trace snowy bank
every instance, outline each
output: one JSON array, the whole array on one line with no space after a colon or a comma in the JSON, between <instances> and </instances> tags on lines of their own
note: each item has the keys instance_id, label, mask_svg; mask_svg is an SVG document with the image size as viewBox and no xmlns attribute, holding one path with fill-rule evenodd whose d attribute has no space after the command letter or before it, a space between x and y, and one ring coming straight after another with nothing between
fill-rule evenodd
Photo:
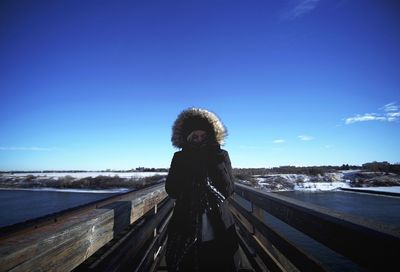
<instances>
[{"instance_id":1,"label":"snowy bank","mask_svg":"<svg viewBox=\"0 0 400 272\"><path fill-rule=\"evenodd\" d=\"M132 189L126 188L106 189L107 190L83 189L61 189L42 187L44 188L0 188L0 190L4 190L23 191L33 191L50 192L54 192L83 193L123 193L127 192Z\"/></svg>"},{"instance_id":2,"label":"snowy bank","mask_svg":"<svg viewBox=\"0 0 400 272\"><path fill-rule=\"evenodd\" d=\"M24 178L32 176L39 178L63 178L67 176L78 179L89 177L93 177L92 178L100 176L116 177L125 178L137 178L148 177L156 175L166 175L168 172L111 172L113 171L105 172L92 172L48 172L42 173L36 172L12 173L8 173L0 174L0 178Z\"/></svg>"},{"instance_id":3,"label":"snowy bank","mask_svg":"<svg viewBox=\"0 0 400 272\"><path fill-rule=\"evenodd\" d=\"M303 191L325 191L336 190L342 188L353 188L357 187L364 188L375 188L384 190L390 187L396 186L400 187L400 176L395 174L387 174L379 172L363 172L359 170L347 170L345 171L341 171L312 176L303 174L282 174L260 175L254 175L251 179L244 181L239 179L238 181L245 184L268 191L290 191L294 190Z\"/></svg>"},{"instance_id":4,"label":"snowy bank","mask_svg":"<svg viewBox=\"0 0 400 272\"><path fill-rule=\"evenodd\" d=\"M35 188L42 190L47 190L50 188L62 190L71 189L75 189L80 190L84 189L95 190L124 189L138 189L148 185L158 183L163 181L167 173L165 172L77 172L61 172L63 173L56 172L52 173L17 173L19 174L6 173L0 174L0 188L24 188L28 189Z\"/></svg>"}]
</instances>

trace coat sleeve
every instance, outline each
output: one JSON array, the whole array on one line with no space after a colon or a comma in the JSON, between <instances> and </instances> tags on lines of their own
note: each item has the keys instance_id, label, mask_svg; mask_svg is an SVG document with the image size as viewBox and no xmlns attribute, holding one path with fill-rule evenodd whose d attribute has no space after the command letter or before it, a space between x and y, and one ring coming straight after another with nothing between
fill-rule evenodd
<instances>
[{"instance_id":1,"label":"coat sleeve","mask_svg":"<svg viewBox=\"0 0 400 272\"><path fill-rule=\"evenodd\" d=\"M180 159L179 152L175 152L171 162L170 168L166 179L165 185L165 189L167 193L170 197L175 199L179 197L179 195L183 188L181 188L183 178L179 171Z\"/></svg>"},{"instance_id":2,"label":"coat sleeve","mask_svg":"<svg viewBox=\"0 0 400 272\"><path fill-rule=\"evenodd\" d=\"M227 196L229 196L233 194L234 190L234 185L235 179L232 172L232 168L231 161L229 155L229 154L226 150L225 154L225 158L224 160L227 172L229 179L229 181L227 185Z\"/></svg>"},{"instance_id":3,"label":"coat sleeve","mask_svg":"<svg viewBox=\"0 0 400 272\"><path fill-rule=\"evenodd\" d=\"M234 190L234 178L232 172L232 168L231 163L228 152L226 150L222 150L218 155L216 161L212 160L211 165L212 173L212 183L219 192L226 198L232 195Z\"/></svg>"}]
</instances>

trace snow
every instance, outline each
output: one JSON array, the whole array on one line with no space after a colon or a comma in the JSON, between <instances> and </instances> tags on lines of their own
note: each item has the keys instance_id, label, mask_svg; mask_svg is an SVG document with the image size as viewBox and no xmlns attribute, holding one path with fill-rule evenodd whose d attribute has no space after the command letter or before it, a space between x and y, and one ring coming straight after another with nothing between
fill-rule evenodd
<instances>
[{"instance_id":1,"label":"snow","mask_svg":"<svg viewBox=\"0 0 400 272\"><path fill-rule=\"evenodd\" d=\"M294 190L309 191L320 191L333 190L338 189L343 187L348 188L350 187L349 180L345 179L345 174L341 172L336 172L334 173L327 173L323 175L314 176L310 176L303 174L275 174L264 176L256 176L255 179L259 187L267 190L274 191Z\"/></svg>"},{"instance_id":2,"label":"snow","mask_svg":"<svg viewBox=\"0 0 400 272\"><path fill-rule=\"evenodd\" d=\"M303 183L297 183L294 188L294 190L305 191L328 191L343 188L350 188L350 187L349 183L343 182L305 182Z\"/></svg>"},{"instance_id":3,"label":"snow","mask_svg":"<svg viewBox=\"0 0 400 272\"><path fill-rule=\"evenodd\" d=\"M107 176L113 177L116 176L123 178L139 178L152 176L157 175L167 175L167 172L59 172L37 173L35 172L31 173L24 172L26 173L2 174L0 176L6 178L19 177L25 177L31 175L36 177L53 178L59 178L63 177L68 176L79 179L88 177Z\"/></svg>"},{"instance_id":4,"label":"snow","mask_svg":"<svg viewBox=\"0 0 400 272\"><path fill-rule=\"evenodd\" d=\"M0 190L13 190L32 191L40 191L45 192L43 191L59 192L63 192L82 193L123 193L128 191L131 190L127 188L107 189L102 190L86 189L64 189L46 188L0 188Z\"/></svg>"},{"instance_id":5,"label":"snow","mask_svg":"<svg viewBox=\"0 0 400 272\"><path fill-rule=\"evenodd\" d=\"M341 188L348 188L357 189L356 187L351 187L351 181L360 170L346 170L330 173L326 173L323 175L311 176L303 174L273 174L264 176L258 175L253 176L256 183L256 187L269 191L286 191L290 190L307 191L324 191L337 190ZM400 192L400 186L390 186L388 187L362 187L358 189L363 189L381 191Z\"/></svg>"},{"instance_id":6,"label":"snow","mask_svg":"<svg viewBox=\"0 0 400 272\"><path fill-rule=\"evenodd\" d=\"M160 179L164 178L169 173L165 172L111 172L113 171L105 172L94 172L49 172L43 173L39 172L11 173L6 173L0 174L0 179L1 187L9 189L10 187L15 189L22 190L45 191L88 193L86 192L94 193L120 193L129 190L122 183L118 189L114 188L107 188L108 187L117 187L120 179L128 179L133 184L136 180L140 186L140 179L158 175L161 175ZM100 189L82 188L80 190L79 187L85 187L86 182L80 186L69 186L72 184L79 181L84 178L91 177L95 178L99 176L105 176L111 179L115 178L114 183L116 184L106 184L107 187ZM60 182L65 182L69 183L65 187L78 187L78 189L76 188L58 188L62 186L58 186ZM53 186L57 188L49 188ZM69 176L70 178L65 178Z\"/></svg>"}]
</instances>

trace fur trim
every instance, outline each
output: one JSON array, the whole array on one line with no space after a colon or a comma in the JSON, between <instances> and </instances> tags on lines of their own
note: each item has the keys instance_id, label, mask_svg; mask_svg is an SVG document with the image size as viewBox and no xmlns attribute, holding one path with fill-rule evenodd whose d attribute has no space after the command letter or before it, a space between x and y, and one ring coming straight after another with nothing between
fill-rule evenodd
<instances>
[{"instance_id":1,"label":"fur trim","mask_svg":"<svg viewBox=\"0 0 400 272\"><path fill-rule=\"evenodd\" d=\"M186 143L186 135L185 127L187 127L188 123L186 123L200 118L208 123L212 129L214 133L215 139L219 145L223 145L226 137L228 136L227 129L217 116L216 114L208 110L200 108L196 108L192 107L184 110L179 114L173 125L172 130L172 138L171 136L172 145L178 148L183 148Z\"/></svg>"}]
</instances>

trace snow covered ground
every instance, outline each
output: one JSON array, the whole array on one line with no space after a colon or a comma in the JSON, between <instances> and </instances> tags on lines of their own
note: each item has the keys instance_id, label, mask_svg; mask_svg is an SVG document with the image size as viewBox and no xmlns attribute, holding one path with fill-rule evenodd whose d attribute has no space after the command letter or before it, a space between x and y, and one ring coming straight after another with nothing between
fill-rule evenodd
<instances>
[{"instance_id":1,"label":"snow covered ground","mask_svg":"<svg viewBox=\"0 0 400 272\"><path fill-rule=\"evenodd\" d=\"M342 182L306 182L302 183L298 183L294 185L294 190L313 191L326 191L338 189L343 188L348 188L352 187L348 184L350 183Z\"/></svg>"},{"instance_id":2,"label":"snow covered ground","mask_svg":"<svg viewBox=\"0 0 400 272\"><path fill-rule=\"evenodd\" d=\"M343 187L350 188L350 181L351 180L347 179L348 172L338 172L334 173L326 173L325 175L311 176L306 175L302 174L276 174L264 176L255 176L256 183L256 187L258 187L270 191L298 190L317 191L332 190L337 189Z\"/></svg>"},{"instance_id":3,"label":"snow covered ground","mask_svg":"<svg viewBox=\"0 0 400 272\"><path fill-rule=\"evenodd\" d=\"M336 190L341 188L366 189L379 191L400 192L400 178L398 175L383 176L382 173L364 172L357 170L347 170L323 174L325 175L310 176L302 174L274 174L262 176L258 175L253 176L253 179L249 181L239 180L240 182L268 191L290 191L294 190L309 191L323 191ZM124 179L151 177L157 175L166 176L168 172L79 172L77 173L71 172L35 173L30 173L0 174L0 181L23 182L33 177L33 180L45 180L53 182L57 182L68 176L74 180L78 180L83 178L90 177L94 178L99 176L116 177ZM398 180L398 184L394 184L385 187L378 185L372 186L368 183L362 184L356 182L363 177L366 179L387 179L388 177L393 180ZM46 188L49 186L33 189L35 190L73 190L77 192L86 192L85 189L62 189ZM116 192L116 190L129 190L121 188L119 189L109 188L111 189L95 190L98 192ZM93 191L89 189L87 191Z\"/></svg>"},{"instance_id":4,"label":"snow covered ground","mask_svg":"<svg viewBox=\"0 0 400 272\"><path fill-rule=\"evenodd\" d=\"M25 191L29 191L56 192L60 192L79 193L123 193L128 191L132 189L126 188L106 189L101 190L87 189L66 189L46 188L0 188L0 190L8 190L6 191L12 190Z\"/></svg>"},{"instance_id":5,"label":"snow covered ground","mask_svg":"<svg viewBox=\"0 0 400 272\"><path fill-rule=\"evenodd\" d=\"M325 173L324 175L310 176L302 174L274 174L263 176L253 176L253 181L240 181L243 183L268 191L290 191L294 190L305 191L325 191L336 190L342 188L352 188L356 189L354 181L362 175L374 175L374 173L361 172L358 170L348 170L331 173ZM389 186L385 187L383 186L377 187L366 184L358 189L364 189L382 191L391 191L400 192L400 186ZM377 178L383 178L382 173L375 173ZM400 179L396 174L397 178L392 175L391 174L390 179Z\"/></svg>"},{"instance_id":6,"label":"snow covered ground","mask_svg":"<svg viewBox=\"0 0 400 272\"><path fill-rule=\"evenodd\" d=\"M126 188L135 189L151 184L159 182L167 175L167 172L113 172L51 172L45 173L35 172L27 173L4 173L0 174L0 188L26 188L44 191L57 191L61 190L67 192L67 190L77 190L73 192L86 192L93 189L100 193L111 193L120 192L115 190Z\"/></svg>"},{"instance_id":7,"label":"snow covered ground","mask_svg":"<svg viewBox=\"0 0 400 272\"><path fill-rule=\"evenodd\" d=\"M19 177L35 176L36 177L51 178L55 179L68 176L79 179L87 177L108 176L112 177L117 176L123 178L139 178L152 176L157 175L167 175L167 172L59 172L43 173L39 173L35 172L31 173L25 172L27 173L18 173L10 174L8 173L4 174L0 174L0 177L8 178Z\"/></svg>"}]
</instances>

